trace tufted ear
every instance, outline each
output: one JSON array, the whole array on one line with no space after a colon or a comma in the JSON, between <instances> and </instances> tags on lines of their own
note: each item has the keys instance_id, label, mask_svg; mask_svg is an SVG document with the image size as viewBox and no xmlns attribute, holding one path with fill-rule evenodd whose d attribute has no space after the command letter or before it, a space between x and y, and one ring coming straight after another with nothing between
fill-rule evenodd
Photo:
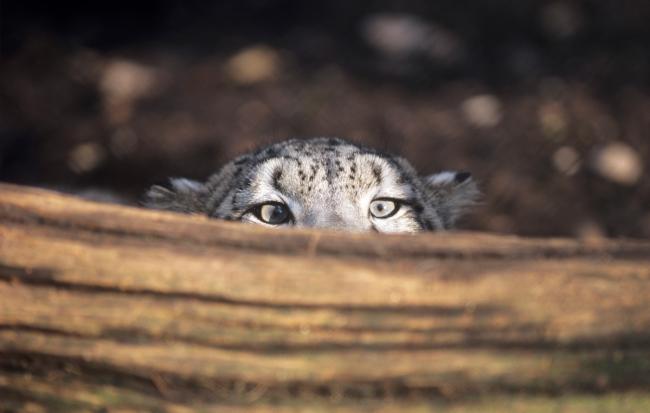
<instances>
[{"instance_id":1,"label":"tufted ear","mask_svg":"<svg viewBox=\"0 0 650 413\"><path fill-rule=\"evenodd\" d=\"M445 171L425 177L424 180L426 184L438 200L439 212L444 222L445 228L451 228L459 217L471 207L476 204L480 196L480 192L470 173L468 172Z\"/></svg>"},{"instance_id":2,"label":"tufted ear","mask_svg":"<svg viewBox=\"0 0 650 413\"><path fill-rule=\"evenodd\" d=\"M170 188L157 185L152 186L146 193L144 197L144 206L149 208L173 211L185 213L203 213L205 209L205 200L207 192L205 185L199 182L182 178L174 178L170 180Z\"/></svg>"}]
</instances>

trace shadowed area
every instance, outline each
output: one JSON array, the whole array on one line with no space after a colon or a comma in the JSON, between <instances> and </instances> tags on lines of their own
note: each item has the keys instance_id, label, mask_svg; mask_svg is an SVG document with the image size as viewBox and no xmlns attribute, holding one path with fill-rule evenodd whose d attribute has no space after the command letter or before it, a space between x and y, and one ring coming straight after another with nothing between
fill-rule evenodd
<instances>
[{"instance_id":1,"label":"shadowed area","mask_svg":"<svg viewBox=\"0 0 650 413\"><path fill-rule=\"evenodd\" d=\"M292 137L339 136L407 157L423 175L447 169L472 171L485 195L483 206L461 223L461 228L526 235L598 238L612 236L647 238L650 234L650 183L643 179L650 157L648 130L650 59L647 44L650 7L644 0L564 1L408 1L382 0L358 3L340 0L310 4L292 0L223 2L115 1L84 5L62 2L55 7L31 0L3 3L0 16L0 95L0 180L56 188L99 200L137 204L146 188L176 176L203 180L230 159L258 146Z\"/></svg>"}]
</instances>

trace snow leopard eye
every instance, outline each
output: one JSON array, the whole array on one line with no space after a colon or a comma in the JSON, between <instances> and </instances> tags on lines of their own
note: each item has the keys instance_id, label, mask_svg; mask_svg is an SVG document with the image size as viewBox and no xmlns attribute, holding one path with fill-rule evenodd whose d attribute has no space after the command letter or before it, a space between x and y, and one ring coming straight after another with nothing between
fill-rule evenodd
<instances>
[{"instance_id":1,"label":"snow leopard eye","mask_svg":"<svg viewBox=\"0 0 650 413\"><path fill-rule=\"evenodd\" d=\"M370 203L370 213L373 217L382 219L390 217L397 213L401 205L398 201L389 199L376 199Z\"/></svg>"},{"instance_id":2,"label":"snow leopard eye","mask_svg":"<svg viewBox=\"0 0 650 413\"><path fill-rule=\"evenodd\" d=\"M255 206L251 211L257 219L267 224L274 225L280 225L288 222L292 220L292 216L290 210L285 204L277 202L269 202Z\"/></svg>"}]
</instances>

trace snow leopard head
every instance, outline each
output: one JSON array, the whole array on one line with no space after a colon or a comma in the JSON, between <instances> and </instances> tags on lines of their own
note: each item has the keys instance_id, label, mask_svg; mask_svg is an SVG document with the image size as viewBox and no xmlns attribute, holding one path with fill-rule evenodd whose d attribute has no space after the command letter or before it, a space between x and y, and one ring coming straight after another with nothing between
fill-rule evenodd
<instances>
[{"instance_id":1,"label":"snow leopard head","mask_svg":"<svg viewBox=\"0 0 650 413\"><path fill-rule=\"evenodd\" d=\"M171 179L170 189L155 185L145 194L145 207L189 213L204 214L214 218L275 226L313 227L352 230L372 230L388 233L413 232L450 229L465 210L476 202L479 192L469 172L443 172L428 176L419 176L414 169L405 159L353 144L339 138L315 138L308 140L291 140L277 143L239 157L224 166L204 183L185 179Z\"/></svg>"}]
</instances>

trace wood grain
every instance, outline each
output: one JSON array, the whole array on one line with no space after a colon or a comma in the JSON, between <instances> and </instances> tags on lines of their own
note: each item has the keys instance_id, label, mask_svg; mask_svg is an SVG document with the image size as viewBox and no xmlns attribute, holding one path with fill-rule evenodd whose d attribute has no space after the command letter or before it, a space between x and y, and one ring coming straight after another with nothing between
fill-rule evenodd
<instances>
[{"instance_id":1,"label":"wood grain","mask_svg":"<svg viewBox=\"0 0 650 413\"><path fill-rule=\"evenodd\" d=\"M394 236L301 230L277 230L176 214L88 202L44 190L0 184L0 412L40 408L50 411L86 411L103 408L142 411L266 411L322 410L327 411L486 411L515 410L524 402L552 412L561 401L566 411L584 411L586 405L641 408L650 404L650 242L627 240L532 239L473 233L455 233Z\"/></svg>"}]
</instances>

